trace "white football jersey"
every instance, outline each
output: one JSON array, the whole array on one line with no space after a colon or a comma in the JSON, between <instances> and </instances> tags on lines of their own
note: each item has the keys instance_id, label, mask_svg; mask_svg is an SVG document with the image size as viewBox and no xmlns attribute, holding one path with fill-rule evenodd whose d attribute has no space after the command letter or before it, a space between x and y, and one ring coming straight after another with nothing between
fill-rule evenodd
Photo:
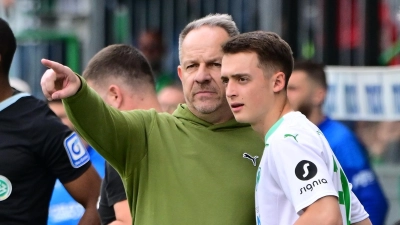
<instances>
[{"instance_id":1,"label":"white football jersey","mask_svg":"<svg viewBox=\"0 0 400 225\"><path fill-rule=\"evenodd\" d=\"M343 220L343 224L349 224L361 221L365 219L369 216L357 198L351 191L351 187L339 163L333 153L327 141L320 130L302 114L299 112L290 112L285 115L278 121L273 126L266 135L265 140L265 149L258 169L256 181L256 215L257 225L284 225L293 224L303 212L303 209L309 206L317 200L325 196L336 196L338 199Z\"/></svg>"}]
</instances>

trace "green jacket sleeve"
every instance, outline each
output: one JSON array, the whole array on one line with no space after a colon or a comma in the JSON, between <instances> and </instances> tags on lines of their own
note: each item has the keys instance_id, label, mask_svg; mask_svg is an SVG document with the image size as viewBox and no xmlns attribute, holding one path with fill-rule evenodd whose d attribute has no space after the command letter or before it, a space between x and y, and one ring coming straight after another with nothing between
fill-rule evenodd
<instances>
[{"instance_id":1,"label":"green jacket sleeve","mask_svg":"<svg viewBox=\"0 0 400 225\"><path fill-rule=\"evenodd\" d=\"M75 95L63 100L64 106L68 116L78 133L98 152L122 175L131 175L126 173L128 167L134 167L147 153L147 135L150 133L153 119L157 114L154 110L146 111L142 110L124 111L120 111L104 103L94 90L89 87L84 79L79 76L82 82L81 89Z\"/></svg>"}]
</instances>

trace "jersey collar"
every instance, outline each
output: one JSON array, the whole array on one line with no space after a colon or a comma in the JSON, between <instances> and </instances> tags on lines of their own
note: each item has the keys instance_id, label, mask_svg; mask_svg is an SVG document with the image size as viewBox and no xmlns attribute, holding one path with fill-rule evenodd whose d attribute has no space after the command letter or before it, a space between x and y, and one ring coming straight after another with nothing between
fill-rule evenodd
<instances>
[{"instance_id":1,"label":"jersey collar","mask_svg":"<svg viewBox=\"0 0 400 225\"><path fill-rule=\"evenodd\" d=\"M280 125L283 121L284 119L282 116L268 131L265 137L265 143L267 143L268 138L271 136Z\"/></svg>"},{"instance_id":2,"label":"jersey collar","mask_svg":"<svg viewBox=\"0 0 400 225\"><path fill-rule=\"evenodd\" d=\"M4 109L13 104L21 98L23 97L30 96L30 94L26 93L19 93L17 94L16 94L1 102L0 103L0 111L4 110Z\"/></svg>"}]
</instances>

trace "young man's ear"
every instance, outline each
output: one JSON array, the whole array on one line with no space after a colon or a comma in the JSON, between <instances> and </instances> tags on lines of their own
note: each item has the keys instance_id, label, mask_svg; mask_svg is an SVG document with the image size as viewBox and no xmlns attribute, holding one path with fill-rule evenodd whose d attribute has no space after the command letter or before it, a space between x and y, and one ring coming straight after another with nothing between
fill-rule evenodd
<instances>
[{"instance_id":1,"label":"young man's ear","mask_svg":"<svg viewBox=\"0 0 400 225\"><path fill-rule=\"evenodd\" d=\"M279 92L285 88L286 78L285 74L282 72L277 72L272 76L273 86L273 91L276 92L274 93Z\"/></svg>"},{"instance_id":2,"label":"young man's ear","mask_svg":"<svg viewBox=\"0 0 400 225\"><path fill-rule=\"evenodd\" d=\"M107 90L107 96L106 96L108 104L114 107L115 108L119 109L121 107L123 100L122 91L120 87L116 85L112 84L114 85L110 85Z\"/></svg>"}]
</instances>

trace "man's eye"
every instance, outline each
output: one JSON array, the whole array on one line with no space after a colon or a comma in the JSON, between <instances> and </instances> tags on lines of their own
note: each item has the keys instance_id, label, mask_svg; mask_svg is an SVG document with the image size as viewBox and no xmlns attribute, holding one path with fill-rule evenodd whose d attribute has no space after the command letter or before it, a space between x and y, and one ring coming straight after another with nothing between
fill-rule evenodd
<instances>
[{"instance_id":1,"label":"man's eye","mask_svg":"<svg viewBox=\"0 0 400 225\"><path fill-rule=\"evenodd\" d=\"M221 79L223 84L227 84L229 80L227 79Z\"/></svg>"},{"instance_id":2,"label":"man's eye","mask_svg":"<svg viewBox=\"0 0 400 225\"><path fill-rule=\"evenodd\" d=\"M220 67L221 67L221 64L219 63L213 63L213 66Z\"/></svg>"},{"instance_id":3,"label":"man's eye","mask_svg":"<svg viewBox=\"0 0 400 225\"><path fill-rule=\"evenodd\" d=\"M240 82L244 82L247 81L247 78L242 78L244 77L240 78L239 79Z\"/></svg>"}]
</instances>

